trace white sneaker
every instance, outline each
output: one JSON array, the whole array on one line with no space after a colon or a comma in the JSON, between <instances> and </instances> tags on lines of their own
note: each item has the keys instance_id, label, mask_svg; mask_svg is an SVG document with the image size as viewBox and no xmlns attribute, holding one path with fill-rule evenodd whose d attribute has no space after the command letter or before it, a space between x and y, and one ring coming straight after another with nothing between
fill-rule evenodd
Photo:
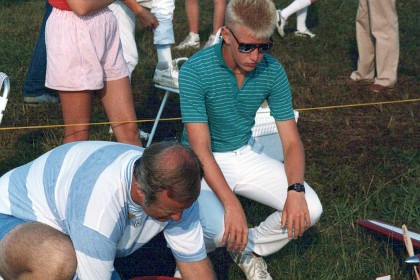
<instances>
[{"instance_id":1,"label":"white sneaker","mask_svg":"<svg viewBox=\"0 0 420 280\"><path fill-rule=\"evenodd\" d=\"M181 274L177 266L175 268L175 272L173 276L175 278L183 279L182 278Z\"/></svg>"},{"instance_id":2,"label":"white sneaker","mask_svg":"<svg viewBox=\"0 0 420 280\"><path fill-rule=\"evenodd\" d=\"M192 33L190 32L188 36L177 46L173 47L176 49L180 50L188 48L199 48L200 46L200 39L198 34Z\"/></svg>"},{"instance_id":3,"label":"white sneaker","mask_svg":"<svg viewBox=\"0 0 420 280\"><path fill-rule=\"evenodd\" d=\"M307 29L303 30L305 31L295 31L295 36L301 37L305 37L314 38L316 35L311 32Z\"/></svg>"},{"instance_id":4,"label":"white sneaker","mask_svg":"<svg viewBox=\"0 0 420 280\"><path fill-rule=\"evenodd\" d=\"M285 36L284 29L287 23L286 19L284 19L281 15L281 10L277 10L277 22L276 24L277 30L280 36L283 37Z\"/></svg>"},{"instance_id":5,"label":"white sneaker","mask_svg":"<svg viewBox=\"0 0 420 280\"><path fill-rule=\"evenodd\" d=\"M251 254L239 253L230 253L233 260L244 272L247 280L273 280L267 270L267 266L265 262L262 257L256 257Z\"/></svg>"},{"instance_id":6,"label":"white sneaker","mask_svg":"<svg viewBox=\"0 0 420 280\"><path fill-rule=\"evenodd\" d=\"M179 86L178 81L179 71L176 59L171 62L158 62L154 73L153 80L155 83L171 88L178 88Z\"/></svg>"},{"instance_id":7,"label":"white sneaker","mask_svg":"<svg viewBox=\"0 0 420 280\"><path fill-rule=\"evenodd\" d=\"M140 129L139 130L139 135L141 140L147 141L150 135L150 133L148 133ZM109 128L109 134L113 134L113 130L111 126Z\"/></svg>"},{"instance_id":8,"label":"white sneaker","mask_svg":"<svg viewBox=\"0 0 420 280\"><path fill-rule=\"evenodd\" d=\"M216 36L212 34L213 35L210 35L208 40L204 46L203 48L206 48L211 46L217 43L216 41L217 37Z\"/></svg>"}]
</instances>

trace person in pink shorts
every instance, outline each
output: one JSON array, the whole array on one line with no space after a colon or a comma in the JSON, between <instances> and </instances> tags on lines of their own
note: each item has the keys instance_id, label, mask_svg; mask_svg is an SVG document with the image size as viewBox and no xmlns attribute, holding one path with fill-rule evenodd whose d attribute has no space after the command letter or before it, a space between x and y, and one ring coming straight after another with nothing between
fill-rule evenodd
<instances>
[{"instance_id":1,"label":"person in pink shorts","mask_svg":"<svg viewBox=\"0 0 420 280\"><path fill-rule=\"evenodd\" d=\"M127 66L123 56L118 29L117 21L114 15L107 7L113 0L49 0L53 10L47 21L45 38L46 42L47 56L46 87L58 90L65 125L63 142L66 143L75 141L88 140L89 134L89 125L94 92L99 92L101 100L109 120L113 122L112 128L118 142L126 143L141 146L137 124L135 123L136 117L130 84Z\"/></svg>"}]
</instances>

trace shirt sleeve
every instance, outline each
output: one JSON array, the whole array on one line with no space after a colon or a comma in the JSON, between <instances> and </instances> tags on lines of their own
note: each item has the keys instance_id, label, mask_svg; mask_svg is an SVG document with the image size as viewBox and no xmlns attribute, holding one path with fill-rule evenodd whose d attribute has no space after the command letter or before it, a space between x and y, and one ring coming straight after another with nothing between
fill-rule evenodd
<instances>
[{"instance_id":1,"label":"shirt sleeve","mask_svg":"<svg viewBox=\"0 0 420 280\"><path fill-rule=\"evenodd\" d=\"M207 122L208 118L206 112L205 98L204 94L203 85L198 72L195 66L191 61L187 61L181 68L179 76L180 107L181 107L182 120L184 123L189 122Z\"/></svg>"},{"instance_id":2,"label":"shirt sleeve","mask_svg":"<svg viewBox=\"0 0 420 280\"><path fill-rule=\"evenodd\" d=\"M184 211L182 218L179 222L173 221L169 222L164 231L164 235L171 250L175 258L176 259L185 262L195 262L203 259L207 256L204 243L202 227L199 218L199 213L198 204L196 201L192 206Z\"/></svg>"},{"instance_id":3,"label":"shirt sleeve","mask_svg":"<svg viewBox=\"0 0 420 280\"><path fill-rule=\"evenodd\" d=\"M268 104L270 109L273 116L276 121L283 121L295 118L294 116L291 91L289 83L288 78L284 69L280 63L276 62L274 65L274 77L270 93L267 99Z\"/></svg>"}]
</instances>

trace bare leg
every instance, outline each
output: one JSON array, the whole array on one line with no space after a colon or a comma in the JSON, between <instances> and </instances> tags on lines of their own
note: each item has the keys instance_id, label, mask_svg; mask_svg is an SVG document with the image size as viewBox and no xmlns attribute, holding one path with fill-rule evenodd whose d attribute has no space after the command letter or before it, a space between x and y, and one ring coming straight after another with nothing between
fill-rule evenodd
<instances>
[{"instance_id":1,"label":"bare leg","mask_svg":"<svg viewBox=\"0 0 420 280\"><path fill-rule=\"evenodd\" d=\"M72 125L64 127L64 136L63 143L67 143L77 141L88 140L89 132L89 125L92 108L92 92L90 91L70 92L60 91L59 94L62 110L64 122L65 125ZM74 124L80 124L82 125L72 126Z\"/></svg>"},{"instance_id":2,"label":"bare leg","mask_svg":"<svg viewBox=\"0 0 420 280\"><path fill-rule=\"evenodd\" d=\"M5 280L12 279L29 279L33 280L44 279L73 279L77 266L76 253L69 237L47 225L36 222L30 222L18 226L10 231L0 242L0 274Z\"/></svg>"},{"instance_id":3,"label":"bare leg","mask_svg":"<svg viewBox=\"0 0 420 280\"><path fill-rule=\"evenodd\" d=\"M122 122L111 125L117 141L122 143L126 143L139 146L142 146L140 139L138 127L136 122L136 117L129 78L127 77L117 80L106 82L103 90L101 100L109 120L112 122Z\"/></svg>"},{"instance_id":4,"label":"bare leg","mask_svg":"<svg viewBox=\"0 0 420 280\"><path fill-rule=\"evenodd\" d=\"M216 35L217 31L222 27L224 23L224 19L226 7L226 0L214 0L214 7L213 26L213 35Z\"/></svg>"},{"instance_id":5,"label":"bare leg","mask_svg":"<svg viewBox=\"0 0 420 280\"><path fill-rule=\"evenodd\" d=\"M186 0L185 3L185 9L188 22L189 26L189 31L193 33L198 34L199 30L199 5L198 0Z\"/></svg>"}]
</instances>

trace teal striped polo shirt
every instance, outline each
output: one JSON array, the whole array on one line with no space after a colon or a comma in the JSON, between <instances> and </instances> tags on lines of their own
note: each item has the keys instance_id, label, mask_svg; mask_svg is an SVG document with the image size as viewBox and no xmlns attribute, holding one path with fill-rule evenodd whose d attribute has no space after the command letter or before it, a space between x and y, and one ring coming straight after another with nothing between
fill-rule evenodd
<instances>
[{"instance_id":1,"label":"teal striped polo shirt","mask_svg":"<svg viewBox=\"0 0 420 280\"><path fill-rule=\"evenodd\" d=\"M179 76L180 103L183 123L208 123L211 136L211 147L213 152L225 152L235 150L245 145L252 135L251 129L255 122L255 115L262 102L266 99L273 116L277 121L284 121L294 118L290 88L287 76L284 69L280 63L270 55L265 54L262 60L253 71L249 72L246 77L241 89L238 89L236 78L231 68L226 65L222 55L222 42L196 53L188 61L182 65ZM184 127L182 142L188 144L186 132Z\"/></svg>"}]
</instances>

